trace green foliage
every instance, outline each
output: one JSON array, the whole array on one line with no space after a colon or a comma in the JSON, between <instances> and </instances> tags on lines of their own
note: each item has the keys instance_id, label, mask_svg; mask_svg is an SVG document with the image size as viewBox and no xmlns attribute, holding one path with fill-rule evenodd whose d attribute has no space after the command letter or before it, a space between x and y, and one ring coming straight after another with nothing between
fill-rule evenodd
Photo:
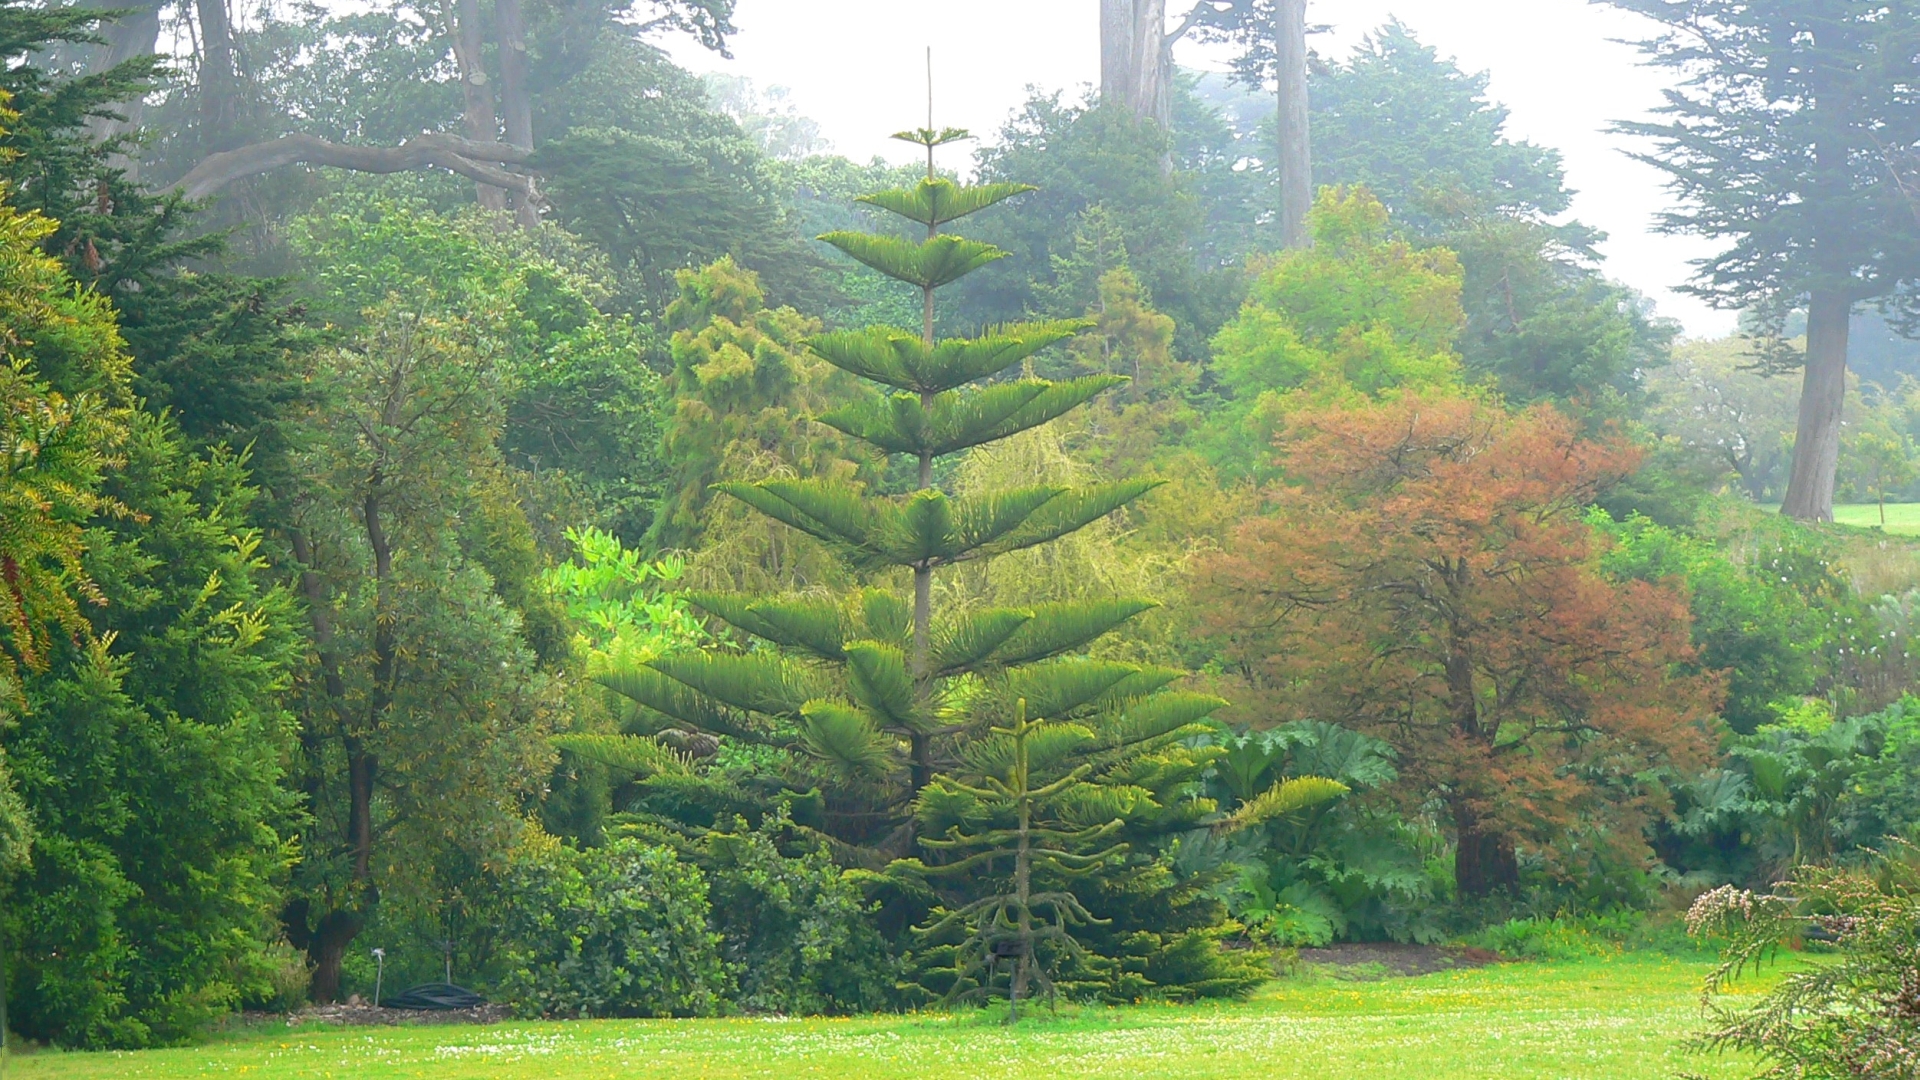
<instances>
[{"instance_id":1,"label":"green foliage","mask_svg":"<svg viewBox=\"0 0 1920 1080\"><path fill-rule=\"evenodd\" d=\"M1860 607L1845 582L1836 580L1819 550L1803 547L1803 539L1787 533L1771 551L1761 548L1753 561L1743 566L1712 542L1669 529L1636 515L1619 524L1600 510L1591 519L1614 538L1614 546L1603 556L1603 566L1613 575L1653 582L1676 579L1685 582L1694 618L1693 639L1703 667L1727 672L1728 683L1723 715L1735 732L1748 733L1773 720L1775 702L1816 691L1832 650L1846 643L1831 640Z\"/></svg>"},{"instance_id":2,"label":"green foliage","mask_svg":"<svg viewBox=\"0 0 1920 1080\"><path fill-rule=\"evenodd\" d=\"M1513 142L1504 135L1509 110L1487 99L1488 74L1464 72L1396 20L1388 22L1366 38L1351 56L1311 74L1315 178L1319 184L1364 185L1390 207L1403 227L1428 237L1445 233L1464 205L1507 217L1550 217L1564 212L1571 203L1559 152L1528 142Z\"/></svg>"},{"instance_id":3,"label":"green foliage","mask_svg":"<svg viewBox=\"0 0 1920 1080\"><path fill-rule=\"evenodd\" d=\"M1904 96L1897 74L1920 22L1920 13L1845 0L1712 0L1684 5L1655 0L1610 0L1612 5L1650 18L1661 28L1640 45L1649 63L1685 73L1657 121L1620 124L1619 131L1657 140L1647 159L1666 171L1683 205L1663 217L1664 229L1697 233L1723 246L1718 254L1702 263L1693 288L1700 294L1782 317L1814 292L1836 292L1848 303L1884 295L1920 273L1920 232L1900 170L1889 158L1920 143L1920 114Z\"/></svg>"},{"instance_id":4,"label":"green foliage","mask_svg":"<svg viewBox=\"0 0 1920 1080\"><path fill-rule=\"evenodd\" d=\"M7 587L0 590L0 701L16 697L19 668L41 669L57 637L85 630L77 602L90 593L82 564L84 524L94 515L118 509L99 491L105 471L114 464L129 423L129 364L110 309L96 294L79 291L57 262L35 249L51 230L50 222L0 205L0 330L5 336L5 358L0 363L0 436L10 448L0 469L0 512L9 526L0 537L0 568Z\"/></svg>"},{"instance_id":5,"label":"green foliage","mask_svg":"<svg viewBox=\"0 0 1920 1080\"><path fill-rule=\"evenodd\" d=\"M1467 370L1493 379L1511 399L1578 403L1583 410L1619 411L1618 399L1636 396L1644 373L1663 364L1676 328L1652 317L1645 300L1600 275L1596 233L1578 223L1552 224L1572 203L1558 151L1506 137L1507 109L1486 99L1488 76L1464 72L1397 22L1390 22L1368 37L1352 56L1311 75L1316 182L1367 187L1386 204L1400 229L1456 252L1463 272L1463 304L1468 321L1458 346Z\"/></svg>"},{"instance_id":6,"label":"green foliage","mask_svg":"<svg viewBox=\"0 0 1920 1080\"><path fill-rule=\"evenodd\" d=\"M369 311L366 326L346 344L317 358L319 398L328 408L311 418L299 464L304 481L293 510L295 551L313 646L294 689L304 734L298 775L314 812L304 831L297 902L289 911L289 937L318 960L335 956L383 905L393 907L393 925L465 919L479 902L463 886L516 842L528 803L549 779L563 687L549 665L567 655L564 628L539 585L537 551L498 444L506 413L500 339L487 333L487 316L448 319L410 311L395 299ZM316 969L315 993L332 996L338 969Z\"/></svg>"},{"instance_id":7,"label":"green foliage","mask_svg":"<svg viewBox=\"0 0 1920 1080\"><path fill-rule=\"evenodd\" d=\"M1370 192L1360 189L1322 191L1310 221L1316 240L1314 247L1277 256L1260 272L1239 315L1215 336L1213 370L1233 400L1213 415L1203 438L1211 456L1224 469L1238 475L1266 475L1265 453L1292 402L1458 384L1462 371L1456 345L1465 320L1460 306L1461 270L1455 255L1443 249L1418 250L1388 233L1388 211Z\"/></svg>"},{"instance_id":8,"label":"green foliage","mask_svg":"<svg viewBox=\"0 0 1920 1080\"><path fill-rule=\"evenodd\" d=\"M1214 762L1207 787L1233 811L1207 842L1187 845L1180 856L1195 866L1213 866L1220 880L1214 890L1254 936L1282 945L1324 945L1336 939L1434 941L1440 936L1428 906L1450 885L1431 868L1437 842L1420 827L1365 796L1399 779L1391 747L1375 738L1327 722L1302 721L1262 731L1217 730L1209 739L1224 751Z\"/></svg>"},{"instance_id":9,"label":"green foliage","mask_svg":"<svg viewBox=\"0 0 1920 1080\"><path fill-rule=\"evenodd\" d=\"M1082 216L1095 206L1104 209L1124 249L1128 266L1177 324L1176 352L1183 360L1200 360L1209 336L1232 315L1240 285L1236 256L1200 258L1206 212L1188 172L1166 168L1175 148L1155 123L1134 117L1127 108L1068 105L1057 95L1034 97L977 156L982 181L1003 182L1045 176L1043 189L1010 203L979 229L981 237L1012 254L1005 262L958 288L954 313L968 325L990 325L1039 313L1077 317L1096 300L1091 279L1062 268L1056 259L1071 256Z\"/></svg>"},{"instance_id":10,"label":"green foliage","mask_svg":"<svg viewBox=\"0 0 1920 1080\"><path fill-rule=\"evenodd\" d=\"M1878 713L1836 719L1822 703L1794 703L1779 710L1780 719L1732 742L1725 766L1679 786L1678 814L1671 828L1676 840L1668 860L1682 867L1743 883L1762 882L1805 863L1857 861L1861 853L1883 847L1887 837L1907 834L1920 825L1920 803L1912 795L1920 765L1920 702L1910 697Z\"/></svg>"},{"instance_id":11,"label":"green foliage","mask_svg":"<svg viewBox=\"0 0 1920 1080\"><path fill-rule=\"evenodd\" d=\"M1154 986L1145 970L1217 973L1216 909L1185 926L1166 916L1177 883L1157 848L1165 838L1202 820L1213 805L1188 797L1207 756L1177 744L1219 701L1199 695L1156 694L1179 673L1072 656L1146 605L1076 602L952 611L932 605L935 571L1046 545L1105 518L1156 486L1153 480L1081 485L1043 484L951 494L931 482L938 458L1022 435L1113 384L1102 375L1064 384L1035 379L968 388L1084 328L1084 323L1023 324L962 340L935 337L934 290L995 254L991 246L935 235L921 246L886 235L827 236L849 254L921 291L926 321L921 335L888 327L813 337L809 349L833 366L912 393L831 413L822 419L881 451L903 452L920 470L912 494L879 498L838 476L723 483L724 494L824 543L859 573L912 572L912 600L876 588L830 600L788 600L763 593L695 594L694 603L766 645L747 651L671 656L601 676L601 683L639 705L632 730L692 729L768 752L788 790L824 790L821 825L843 860L894 868L876 881L907 919L933 899L953 916L947 927L974 946L941 959L956 992L978 983L977 962L1008 893L968 874L930 892L919 876L981 861L947 849L955 837L999 835L971 832L978 793L1004 784L1014 753L1009 719L1024 706L1062 726L1037 748L1038 791L1071 779L1073 811L1090 816L1062 827L1069 833L1123 831L1147 841L1103 878L1086 882L1087 896L1129 893L1163 918L1115 932L1144 938L1108 941L1086 984L1133 997ZM925 223L994 204L1017 193L1014 188L959 189L930 175L925 183L870 200ZM1052 941L1069 961L1087 960L1062 920L1097 921L1078 893L1050 885ZM689 289L682 302L693 318L718 325L715 289ZM1206 975L1205 986L1168 987L1170 993L1240 992L1246 982ZM904 860L917 832L929 846L928 861Z\"/></svg>"},{"instance_id":12,"label":"green foliage","mask_svg":"<svg viewBox=\"0 0 1920 1080\"><path fill-rule=\"evenodd\" d=\"M673 557L647 562L638 550L625 547L615 535L596 529L568 529L567 539L577 552L574 560L548 567L542 574L543 589L558 602L576 632L576 644L590 656L653 657L702 639L702 630L681 596L668 590L684 576L684 562Z\"/></svg>"},{"instance_id":13,"label":"green foliage","mask_svg":"<svg viewBox=\"0 0 1920 1080\"><path fill-rule=\"evenodd\" d=\"M1901 841L1862 869L1803 866L1784 882L1779 893L1756 894L1728 886L1701 896L1689 911L1688 924L1698 935L1725 935L1729 940L1718 968L1705 981L1711 1020L1693 1042L1698 1051L1745 1050L1760 1056L1763 1067L1756 1077L1825 1080L1872 1076L1896 1080L1920 1078L1920 992L1914 981L1920 937L1920 851ZM1788 940L1817 935L1831 942L1835 956L1797 966L1756 1001L1730 1002L1732 984L1751 968L1757 969Z\"/></svg>"},{"instance_id":14,"label":"green foliage","mask_svg":"<svg viewBox=\"0 0 1920 1080\"><path fill-rule=\"evenodd\" d=\"M509 972L501 989L525 1015L574 1018L689 1016L712 1015L722 1008L728 988L728 973L720 951L721 936L709 928L710 904L705 876L698 867L680 861L671 849L616 839L601 848L578 850L559 846L524 857L511 869L504 899Z\"/></svg>"},{"instance_id":15,"label":"green foliage","mask_svg":"<svg viewBox=\"0 0 1920 1080\"><path fill-rule=\"evenodd\" d=\"M1496 953L1509 959L1565 962L1589 959L1613 960L1628 952L1664 952L1670 955L1691 956L1701 948L1687 937L1687 928L1675 915L1651 916L1628 910L1617 910L1610 913L1518 918L1491 925L1461 939L1464 944Z\"/></svg>"},{"instance_id":16,"label":"green foliage","mask_svg":"<svg viewBox=\"0 0 1920 1080\"><path fill-rule=\"evenodd\" d=\"M790 308L767 308L757 276L726 259L700 270L682 272L677 279L681 294L666 311L674 367L665 389L671 411L660 449L672 468L663 506L647 539L656 547L693 548L709 543L695 570L711 584L723 582L729 587L756 586L811 571L803 557L787 556L777 538L752 530L741 514L709 505L715 482L761 479L771 475L847 476L846 443L809 422L834 397L853 391L854 381L808 354L802 344L820 325Z\"/></svg>"},{"instance_id":17,"label":"green foliage","mask_svg":"<svg viewBox=\"0 0 1920 1080\"><path fill-rule=\"evenodd\" d=\"M766 816L754 830L737 817L728 830L716 829L703 837L697 850L710 880L714 925L722 939L722 952L739 982L733 1000L745 1010L796 1015L845 1014L882 1010L895 1001L899 966L872 921L874 906L834 863L822 843L803 844L800 855L783 855L781 840L793 830L783 808Z\"/></svg>"},{"instance_id":18,"label":"green foliage","mask_svg":"<svg viewBox=\"0 0 1920 1080\"><path fill-rule=\"evenodd\" d=\"M417 314L468 321L497 344L496 373L505 399L499 442L508 464L540 476L542 484L575 490L595 523L632 542L647 530L660 492L657 447L661 388L647 361L656 347L651 332L628 318L605 315L596 305L608 300L607 271L576 242L555 231L502 232L480 215L441 216L417 200L345 193L326 201L316 214L295 220L290 229L293 247L316 265L320 301L331 318L348 327L364 326L370 311L392 301Z\"/></svg>"},{"instance_id":19,"label":"green foliage","mask_svg":"<svg viewBox=\"0 0 1920 1080\"><path fill-rule=\"evenodd\" d=\"M139 1046L193 1039L234 1005L267 996L271 966L265 948L290 856L297 797L281 782L294 731L280 700L300 654L289 595L266 584L259 536L245 525L252 493L242 463L231 455L194 457L167 422L141 413L108 490L129 510L88 530L86 568L107 604L93 613L94 646L66 646L47 671L26 681L29 707L7 742L40 835L34 866L7 890L0 936L15 948L15 1023L23 1033L69 1045Z\"/></svg>"},{"instance_id":20,"label":"green foliage","mask_svg":"<svg viewBox=\"0 0 1920 1080\"><path fill-rule=\"evenodd\" d=\"M1076 926L1101 923L1065 885L1124 855L1127 845L1109 842L1124 824L1119 816L1102 822L1101 793L1085 780L1092 767L1083 765L1040 785L1033 773L1033 739L1040 737L1043 762L1060 759L1064 747L1093 742L1093 733L1046 712L1030 720L1022 697L1010 724L987 729L999 738L975 754L999 759L1000 768L985 772L979 786L942 777L921 793L922 846L945 858L926 868L911 862L900 871L977 880L1000 862L1010 868L1004 892L989 891L954 909L936 908L920 934L935 940L957 930L961 938L950 946L951 965L922 972L948 984L944 999L950 1002L992 994L996 969L1004 958L1008 962L1009 1021L1017 1019L1019 999L1031 992L1055 996L1054 968L1062 962L1090 958L1073 933Z\"/></svg>"}]
</instances>

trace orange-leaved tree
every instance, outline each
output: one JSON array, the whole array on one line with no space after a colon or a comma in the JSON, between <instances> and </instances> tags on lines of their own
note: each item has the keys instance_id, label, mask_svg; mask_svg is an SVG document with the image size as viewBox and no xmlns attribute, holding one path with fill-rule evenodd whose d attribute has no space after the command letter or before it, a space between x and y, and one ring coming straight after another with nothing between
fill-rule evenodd
<instances>
[{"instance_id":1,"label":"orange-leaved tree","mask_svg":"<svg viewBox=\"0 0 1920 1080\"><path fill-rule=\"evenodd\" d=\"M1700 768L1711 754L1719 679L1695 667L1686 598L1658 585L1608 580L1595 565L1597 538L1582 516L1598 492L1634 469L1637 453L1623 441L1583 439L1569 419L1545 406L1514 414L1491 402L1431 393L1299 412L1279 441L1281 480L1268 493L1269 511L1245 523L1200 574L1202 601L1220 645L1281 719L1311 716L1349 724L1387 740L1400 751L1403 791L1413 803L1443 806L1456 836L1456 882L1464 895L1484 895L1517 882L1516 844L1554 857L1599 846L1643 856L1642 826L1660 806L1660 786L1648 777L1664 766Z\"/></svg>"}]
</instances>

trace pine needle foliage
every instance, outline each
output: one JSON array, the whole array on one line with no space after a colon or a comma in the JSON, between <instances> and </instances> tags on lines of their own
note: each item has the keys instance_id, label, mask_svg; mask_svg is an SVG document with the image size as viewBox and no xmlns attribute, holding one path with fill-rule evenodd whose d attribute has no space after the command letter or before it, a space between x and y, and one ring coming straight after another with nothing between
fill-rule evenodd
<instances>
[{"instance_id":1,"label":"pine needle foliage","mask_svg":"<svg viewBox=\"0 0 1920 1080\"><path fill-rule=\"evenodd\" d=\"M862 199L925 229L922 238L833 232L820 239L921 294L923 325L819 334L806 342L815 357L881 387L881 394L826 412L816 419L887 455L903 455L918 468L913 491L883 497L837 475L724 483L716 490L824 543L867 581L911 581L910 594L872 587L838 595L693 594L688 601L734 631L729 644L608 670L600 683L634 702L627 733L702 732L780 769L789 793L822 809L811 821L844 863L861 867L871 885L903 902L902 918L965 925L976 954L1013 926L1063 943L1060 956L1073 954L1071 927L1098 924L1097 917L1055 880L1127 857L1134 836L1158 839L1204 826L1215 806L1194 794L1212 752L1187 745L1221 700L1166 689L1182 672L1091 659L1088 646L1154 606L1150 601L1104 598L935 611L933 577L941 570L1051 543L1113 514L1156 486L1154 481L1046 484L954 495L933 482L936 461L1035 429L1127 381L1107 374L1055 382L1009 371L1088 328L1082 319L987 327L974 337L941 339L934 334L937 290L1005 256L1000 249L942 231L947 225L1032 190L1020 184L959 185L932 170L932 150L964 134L931 128L901 136L929 149L929 172L919 184ZM1026 836L1025 879L1038 869L1051 882L1039 893L1006 887L1007 860L999 874L960 872L1018 833L950 819L947 810L972 792L1073 813ZM1045 983L1028 948L1024 980Z\"/></svg>"}]
</instances>

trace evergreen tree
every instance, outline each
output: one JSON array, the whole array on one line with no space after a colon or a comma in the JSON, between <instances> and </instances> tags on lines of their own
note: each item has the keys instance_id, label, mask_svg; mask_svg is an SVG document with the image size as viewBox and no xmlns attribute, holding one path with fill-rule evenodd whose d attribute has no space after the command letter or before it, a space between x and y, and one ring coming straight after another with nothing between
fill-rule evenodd
<instances>
[{"instance_id":1,"label":"evergreen tree","mask_svg":"<svg viewBox=\"0 0 1920 1080\"><path fill-rule=\"evenodd\" d=\"M1199 693L1163 692L1179 671L1086 658L1084 648L1153 605L1137 600L1104 598L958 611L934 610L935 572L1048 543L1112 514L1156 485L1142 479L1077 486L1046 484L956 496L934 484L941 459L1039 427L1127 380L1106 373L1056 382L1027 376L977 385L1089 327L1086 321L1015 324L969 338L936 337L936 291L1008 254L988 244L943 232L950 223L1033 189L1013 182L963 187L933 174L933 152L965 133L927 128L900 136L928 149L928 176L914 188L883 191L862 200L924 228L924 240L857 232L828 233L823 239L865 265L917 290L922 320L917 332L888 326L814 336L806 345L827 363L894 390L827 413L818 420L887 454L905 455L915 475L910 494L878 497L841 478L723 482L722 492L823 542L873 582L907 584L906 597L882 586L833 597L703 593L692 603L764 646L679 653L602 675L603 684L641 705L629 730L637 735L687 728L783 755L791 788L825 790L819 824L843 859L877 869L895 859L889 879L904 890L929 890L912 860L917 817L944 819L941 779L982 789L985 775L1004 778L1011 728L1022 699L1033 716L1074 725L1085 737L1054 744L1033 779L1041 790L1078 771L1084 786L1101 789L1092 825L1139 828L1160 839L1207 816L1213 804L1190 798L1179 778L1196 779L1210 758L1181 744L1222 701ZM952 910L974 902L986 875L971 875L946 897ZM1174 887L1147 866L1127 866L1133 880Z\"/></svg>"},{"instance_id":2,"label":"evergreen tree","mask_svg":"<svg viewBox=\"0 0 1920 1080\"><path fill-rule=\"evenodd\" d=\"M940 917L925 933L934 936L953 926L966 926L969 935L956 950L949 999L990 991L993 971L1001 957L1011 958L1008 1023L1015 1022L1022 993L1034 981L1052 997L1053 981L1037 962L1036 945L1053 941L1071 952L1085 953L1072 934L1072 926L1099 921L1069 890L1034 891L1035 867L1061 877L1084 876L1126 849L1124 844L1104 844L1123 824L1116 818L1100 824L1074 826L1036 819L1036 813L1080 794L1091 766L1082 765L1050 783L1035 787L1030 742L1037 732L1044 739L1051 730L1045 718L1029 719L1022 698L1010 725L989 730L1011 742L1012 756L1005 776L988 776L984 787L951 780L941 780L946 796L979 800L982 809L1009 812L1015 820L1011 827L969 831L955 824L944 838L923 837L922 844L935 851L970 852L963 857L939 866L934 872L945 878L972 873L1003 858L1012 862L1012 892L986 895Z\"/></svg>"},{"instance_id":3,"label":"evergreen tree","mask_svg":"<svg viewBox=\"0 0 1920 1080\"><path fill-rule=\"evenodd\" d=\"M1662 122L1621 124L1620 131L1657 139L1657 150L1646 158L1666 171L1683 206L1666 215L1663 227L1723 242L1722 253L1703 263L1692 290L1719 304L1771 312L1779 321L1796 308L1808 312L1804 378L1792 470L1781 512L1793 517L1831 521L1844 406L1850 316L1857 304L1882 298L1920 279L1920 227L1899 180L1896 160L1920 145L1920 108L1911 91L1920 9L1865 0L1608 0L1662 24L1661 34L1641 44L1651 63L1688 73L1681 90L1670 91Z\"/></svg>"}]
</instances>

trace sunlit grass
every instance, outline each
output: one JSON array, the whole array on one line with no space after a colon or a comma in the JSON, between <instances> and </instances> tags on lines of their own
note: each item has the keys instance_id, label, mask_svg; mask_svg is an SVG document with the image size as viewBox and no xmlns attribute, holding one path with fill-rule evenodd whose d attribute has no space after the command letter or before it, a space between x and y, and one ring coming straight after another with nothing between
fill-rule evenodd
<instances>
[{"instance_id":1,"label":"sunlit grass","mask_svg":"<svg viewBox=\"0 0 1920 1080\"><path fill-rule=\"evenodd\" d=\"M953 1080L1102 1077L1135 1080L1294 1080L1647 1080L1689 1070L1725 1080L1746 1075L1733 1060L1688 1058L1677 1044L1699 1021L1697 993L1705 962L1630 955L1615 959L1556 964L1519 964L1376 982L1283 979L1248 1003L1188 1007L1076 1008L1007 1029L980 1013L826 1020L749 1019L505 1024L489 1027L324 1030L270 1028L187 1049L103 1054L42 1053L14 1059L14 1080L181 1080L208 1077L269 1077L290 1080L583 1080L776 1078L780 1080Z\"/></svg>"}]
</instances>

